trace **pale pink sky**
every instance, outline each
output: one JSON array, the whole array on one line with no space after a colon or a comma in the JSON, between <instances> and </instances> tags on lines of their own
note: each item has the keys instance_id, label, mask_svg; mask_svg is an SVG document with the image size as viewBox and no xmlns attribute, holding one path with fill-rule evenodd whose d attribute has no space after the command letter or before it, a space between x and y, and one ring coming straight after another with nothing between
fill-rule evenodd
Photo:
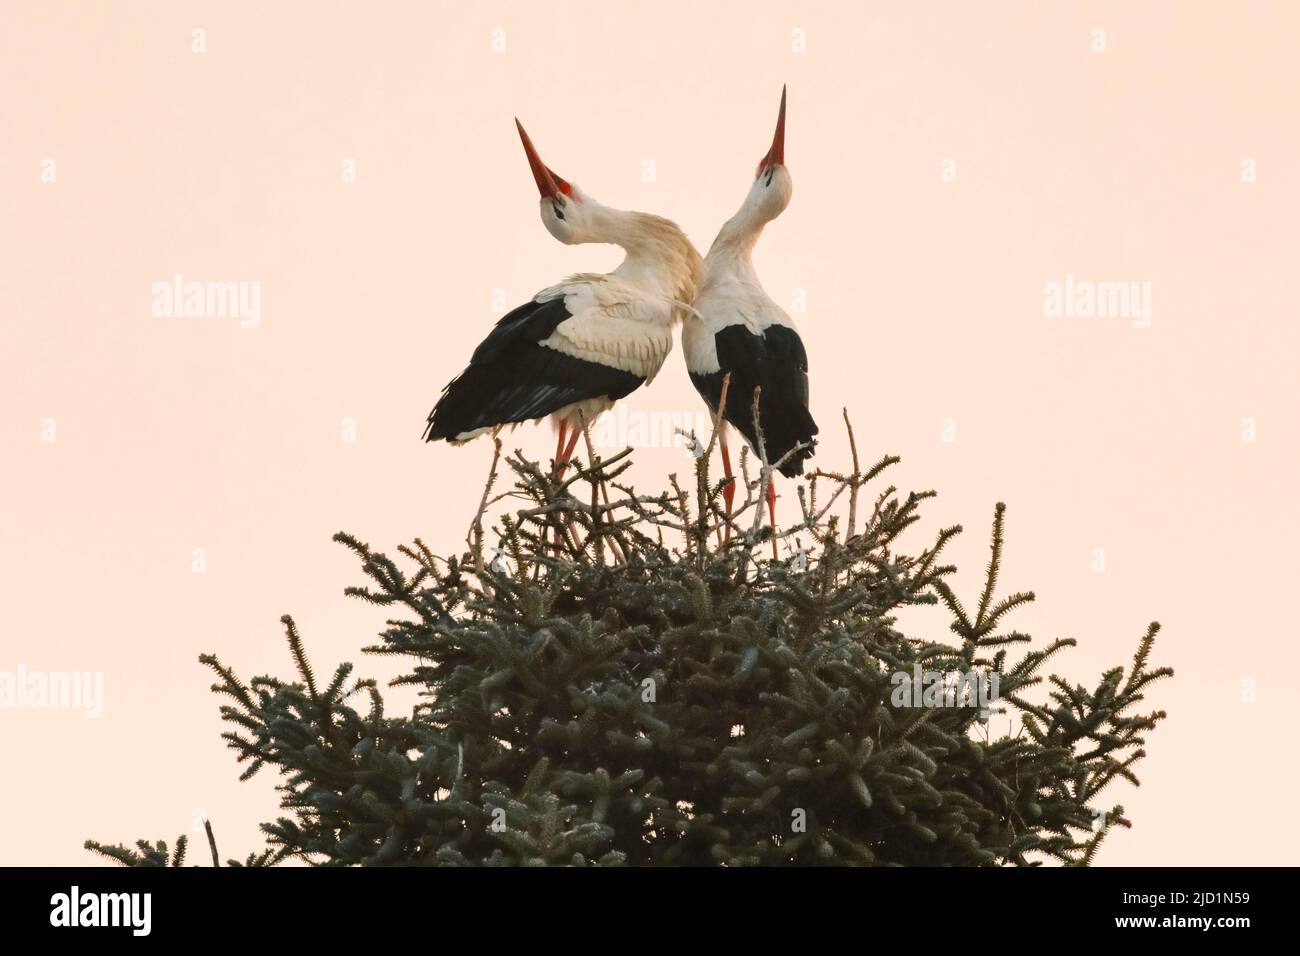
<instances>
[{"instance_id":1,"label":"pale pink sky","mask_svg":"<svg viewBox=\"0 0 1300 956\"><path fill-rule=\"evenodd\" d=\"M787 152L795 199L758 245L756 264L771 295L794 313L809 349L823 466L847 463L838 409L849 406L865 456L900 453L899 487L938 489L913 542L957 521L969 530L952 552L963 594L978 588L994 501L1009 503L1005 588L1037 590L1039 602L1014 620L1040 640L1078 638L1056 669L1090 685L1105 667L1127 662L1149 619L1165 624L1154 660L1179 670L1149 698L1172 715L1151 740L1139 790L1114 786L1136 827L1111 836L1102 864L1292 863L1298 837L1263 808L1289 806L1300 781L1290 680L1300 645L1288 599L1295 582L1298 340L1295 299L1300 8L1290 3L793 4L789 3L68 3L7 0L0 8L0 294L5 304L0 436L5 455L0 512L0 670L102 671L104 714L0 709L8 781L0 793L0 863L86 864L82 839L173 838L210 813L225 856L261 848L256 823L277 814L271 775L240 785L197 654L213 650L243 675L291 672L277 617L293 613L320 670L346 658L383 679L397 667L358 656L382 626L384 613L342 597L360 569L329 535L343 528L386 550L418 534L445 553L460 546L491 448L424 446L418 438L431 403L495 320L494 289L513 305L570 272L613 268L615 249L559 246L545 232L511 117L521 116L549 165L607 203L674 217L702 248L739 203L769 141L781 83L790 85ZM152 288L174 276L260 283L261 320L155 317ZM1151 283L1151 321L1044 315L1044 286L1067 279ZM631 414L698 410L677 349L659 380L628 401ZM649 489L689 464L679 448L640 450L635 478ZM511 439L535 458L550 454L551 432L527 427Z\"/></svg>"}]
</instances>

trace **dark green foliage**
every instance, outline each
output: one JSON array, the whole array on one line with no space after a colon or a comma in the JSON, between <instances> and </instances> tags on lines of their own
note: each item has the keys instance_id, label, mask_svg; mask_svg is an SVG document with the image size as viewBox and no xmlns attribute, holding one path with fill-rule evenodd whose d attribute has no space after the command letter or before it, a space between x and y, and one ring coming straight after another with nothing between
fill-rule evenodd
<instances>
[{"instance_id":1,"label":"dark green foliage","mask_svg":"<svg viewBox=\"0 0 1300 956\"><path fill-rule=\"evenodd\" d=\"M84 847L121 865L135 867L183 867L188 843L186 835L177 838L174 851L169 858L167 844L163 840L151 845L145 840L136 841L137 851L122 845L105 845L92 840L85 841ZM232 867L272 866L286 855L281 849L272 847L256 854L250 854L243 863L232 858L225 865ZM213 866L221 866L211 822L204 820L204 826L210 849Z\"/></svg>"},{"instance_id":2,"label":"dark green foliage","mask_svg":"<svg viewBox=\"0 0 1300 956\"><path fill-rule=\"evenodd\" d=\"M132 849L120 844L114 845L105 845L88 839L83 846L88 849L124 866L143 867L179 867L183 865L187 846L187 838L182 835L177 839L174 851L170 853L166 841L157 841L154 845L142 839L136 842L137 849Z\"/></svg>"},{"instance_id":3,"label":"dark green foliage","mask_svg":"<svg viewBox=\"0 0 1300 956\"><path fill-rule=\"evenodd\" d=\"M412 664L398 684L418 689L420 704L391 717L375 681L353 679L351 664L339 665L326 682L314 674L293 621L283 619L297 678L243 680L212 655L201 658L217 675L230 744L249 777L267 765L279 772L284 816L264 826L270 849L249 864L293 856L320 864L741 864L1022 865L1048 860L1087 865L1110 826L1130 826L1120 806L1101 807L1100 792L1118 776L1133 783L1145 736L1165 714L1136 712L1149 683L1172 672L1146 666L1158 625L1150 625L1131 666L1109 669L1091 690L1042 671L1070 639L1034 649L1028 636L1003 628L1006 615L1033 595L997 596L1005 509L996 507L989 572L972 614L954 592L939 553L960 528L947 528L909 557L899 546L931 492L901 496L892 487L861 497L894 459L845 475L816 472L797 487L803 520L781 534L784 542L809 541L806 559L770 560L770 531L755 518L765 471L743 483L744 501L728 522L702 455L693 489L642 497L618 481L627 452L555 480L548 470L517 456L508 460L521 504L499 517L497 562L482 554L482 522L476 519L467 555L443 561L417 540L394 560L345 533L335 537L359 558L370 583L347 593L384 608L391 619L370 653L402 656ZM1002 712L1019 716L1017 735L996 734L977 706L896 706L891 676L926 671L999 674ZM927 603L952 613L950 633L920 640L899 629L898 611ZM163 865L166 845L139 848L90 846L124 864Z\"/></svg>"}]
</instances>

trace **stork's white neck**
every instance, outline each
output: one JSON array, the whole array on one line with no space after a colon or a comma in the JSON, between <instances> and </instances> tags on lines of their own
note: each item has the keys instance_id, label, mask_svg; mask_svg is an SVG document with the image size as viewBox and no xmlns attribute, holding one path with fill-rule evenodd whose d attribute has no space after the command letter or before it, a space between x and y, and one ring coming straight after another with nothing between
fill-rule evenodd
<instances>
[{"instance_id":1,"label":"stork's white neck","mask_svg":"<svg viewBox=\"0 0 1300 956\"><path fill-rule=\"evenodd\" d=\"M751 264L753 250L761 233L769 220L761 216L755 208L747 201L736 214L723 225L708 252L708 261L726 260L741 264Z\"/></svg>"},{"instance_id":2,"label":"stork's white neck","mask_svg":"<svg viewBox=\"0 0 1300 956\"><path fill-rule=\"evenodd\" d=\"M664 218L645 213L615 209L593 202L590 212L590 227L594 240L618 245L626 251L626 258L612 274L658 291L666 297L688 305L692 301L703 274L702 260L690 241L676 224Z\"/></svg>"},{"instance_id":3,"label":"stork's white neck","mask_svg":"<svg viewBox=\"0 0 1300 956\"><path fill-rule=\"evenodd\" d=\"M753 182L738 211L721 228L708 254L709 263L724 262L739 270L752 272L751 258L753 250L766 225L782 213L789 202L792 192L792 183L788 170L778 163Z\"/></svg>"}]
</instances>

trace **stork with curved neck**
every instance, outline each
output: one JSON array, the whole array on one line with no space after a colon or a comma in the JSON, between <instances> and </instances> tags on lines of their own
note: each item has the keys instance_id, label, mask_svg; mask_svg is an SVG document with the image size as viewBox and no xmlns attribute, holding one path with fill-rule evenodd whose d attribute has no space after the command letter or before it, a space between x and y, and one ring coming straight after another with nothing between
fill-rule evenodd
<instances>
[{"instance_id":1,"label":"stork with curved neck","mask_svg":"<svg viewBox=\"0 0 1300 956\"><path fill-rule=\"evenodd\" d=\"M705 259L705 278L683 330L683 349L692 382L712 411L717 414L724 379L730 377L722 420L737 429L757 452L757 434L752 412L755 388L760 390L759 420L767 459L787 478L801 473L818 429L808 409L807 353L791 319L764 291L752 263L752 251L765 226L784 211L792 195L792 180L784 158L786 95L783 89L777 126L770 149L759 162L755 177L738 212L722 226ZM730 516L735 490L725 426L719 439L727 483L723 498ZM766 490L776 558L774 483L770 481Z\"/></svg>"},{"instance_id":2,"label":"stork with curved neck","mask_svg":"<svg viewBox=\"0 0 1300 956\"><path fill-rule=\"evenodd\" d=\"M541 196L540 207L543 224L556 239L565 244L599 243L617 245L627 254L625 260L609 274L668 296L685 306L689 304L703 275L703 262L691 242L674 222L656 215L606 206L556 174L543 163L522 125L515 120ZM680 319L685 313L684 307L674 317Z\"/></svg>"},{"instance_id":3,"label":"stork with curved neck","mask_svg":"<svg viewBox=\"0 0 1300 956\"><path fill-rule=\"evenodd\" d=\"M627 258L610 274L580 273L542 290L533 299L504 316L476 349L467 368L445 387L426 424L425 439L460 443L507 426L552 415L560 430L554 465L558 475L572 455L583 424L588 425L620 399L655 377L672 346L672 326L685 316L703 275L703 262L683 232L669 220L645 213L616 209L600 203L545 166L522 125L515 121L538 190L542 223L554 237L565 244L606 243L623 247Z\"/></svg>"}]
</instances>

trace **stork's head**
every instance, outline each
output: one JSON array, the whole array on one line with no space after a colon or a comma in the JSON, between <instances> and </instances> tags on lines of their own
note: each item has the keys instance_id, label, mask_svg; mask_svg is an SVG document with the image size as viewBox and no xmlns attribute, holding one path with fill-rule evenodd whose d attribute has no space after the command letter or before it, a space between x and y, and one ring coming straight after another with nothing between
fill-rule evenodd
<instances>
[{"instance_id":1,"label":"stork's head","mask_svg":"<svg viewBox=\"0 0 1300 956\"><path fill-rule=\"evenodd\" d=\"M544 164L523 127L516 118L519 134L540 194L540 211L542 220L548 231L561 242L571 244L593 241L590 231L590 202L577 187L555 173Z\"/></svg>"},{"instance_id":2,"label":"stork's head","mask_svg":"<svg viewBox=\"0 0 1300 956\"><path fill-rule=\"evenodd\" d=\"M753 206L763 220L769 221L779 215L789 203L793 192L792 179L784 161L785 122L786 116L786 92L783 88L776 128L771 146L766 154L759 161L747 203Z\"/></svg>"}]
</instances>

